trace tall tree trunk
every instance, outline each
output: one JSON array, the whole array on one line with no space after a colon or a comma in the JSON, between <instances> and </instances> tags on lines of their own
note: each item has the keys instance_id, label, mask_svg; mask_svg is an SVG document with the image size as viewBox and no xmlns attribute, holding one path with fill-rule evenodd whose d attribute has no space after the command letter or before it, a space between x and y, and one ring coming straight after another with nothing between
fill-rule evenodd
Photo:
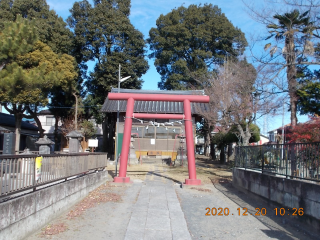
<instances>
[{"instance_id":1,"label":"tall tree trunk","mask_svg":"<svg viewBox=\"0 0 320 240\"><path fill-rule=\"evenodd\" d=\"M59 139L58 128L59 127L58 124L59 118L58 116L54 116L55 118L54 133L54 140L55 144L54 149L55 151L59 151L60 150L59 145L60 143L61 145L61 140Z\"/></svg>"},{"instance_id":2,"label":"tall tree trunk","mask_svg":"<svg viewBox=\"0 0 320 240\"><path fill-rule=\"evenodd\" d=\"M204 150L204 155L208 157L209 155L210 157L210 151L209 149L211 148L209 148L211 140L210 126L208 126L208 128L205 132Z\"/></svg>"},{"instance_id":3,"label":"tall tree trunk","mask_svg":"<svg viewBox=\"0 0 320 240\"><path fill-rule=\"evenodd\" d=\"M45 131L42 127L42 125L37 115L37 106L35 106L35 110L33 111L28 105L27 110L29 112L30 116L26 116L29 118L33 118L36 122L39 130L39 137L42 138L44 137L44 133Z\"/></svg>"},{"instance_id":4,"label":"tall tree trunk","mask_svg":"<svg viewBox=\"0 0 320 240\"><path fill-rule=\"evenodd\" d=\"M112 114L108 113L107 113L105 117L105 119L102 125L103 127L103 144L102 151L105 152L106 152L111 155L114 154L114 146L113 142L114 132L114 122Z\"/></svg>"},{"instance_id":5,"label":"tall tree trunk","mask_svg":"<svg viewBox=\"0 0 320 240\"><path fill-rule=\"evenodd\" d=\"M222 147L221 145L220 154L220 163L224 164L226 162L225 153L225 145L223 145Z\"/></svg>"},{"instance_id":6,"label":"tall tree trunk","mask_svg":"<svg viewBox=\"0 0 320 240\"><path fill-rule=\"evenodd\" d=\"M215 145L213 141L211 141L210 148L210 152L211 158L212 160L216 160L216 158Z\"/></svg>"},{"instance_id":7,"label":"tall tree trunk","mask_svg":"<svg viewBox=\"0 0 320 240\"><path fill-rule=\"evenodd\" d=\"M20 113L16 113L14 114L15 118L15 153L18 154L20 149L20 140L21 128L22 118L22 114Z\"/></svg>"},{"instance_id":8,"label":"tall tree trunk","mask_svg":"<svg viewBox=\"0 0 320 240\"><path fill-rule=\"evenodd\" d=\"M290 101L291 121L291 126L294 127L297 125L297 101L298 103L297 86L298 84L296 78L296 66L294 65L296 60L294 38L293 34L287 34L285 41L285 45L287 50L286 58L287 68L287 78L289 91Z\"/></svg>"},{"instance_id":9,"label":"tall tree trunk","mask_svg":"<svg viewBox=\"0 0 320 240\"><path fill-rule=\"evenodd\" d=\"M230 161L230 157L232 154L232 149L233 143L229 143L228 146L227 159L228 163Z\"/></svg>"}]
</instances>

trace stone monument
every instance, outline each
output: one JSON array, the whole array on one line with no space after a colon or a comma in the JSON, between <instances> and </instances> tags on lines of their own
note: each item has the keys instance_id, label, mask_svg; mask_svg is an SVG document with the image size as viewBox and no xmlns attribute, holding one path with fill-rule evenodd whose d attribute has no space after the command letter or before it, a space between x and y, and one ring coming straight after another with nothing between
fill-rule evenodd
<instances>
[{"instance_id":1,"label":"stone monument","mask_svg":"<svg viewBox=\"0 0 320 240\"><path fill-rule=\"evenodd\" d=\"M16 134L12 133L5 132L3 136L3 155L8 155L15 154L15 135Z\"/></svg>"},{"instance_id":2,"label":"stone monument","mask_svg":"<svg viewBox=\"0 0 320 240\"><path fill-rule=\"evenodd\" d=\"M79 153L79 152L81 149L81 145L80 143L83 138L83 136L80 132L73 130L75 131L72 131L66 135L69 139L69 153Z\"/></svg>"},{"instance_id":3,"label":"stone monument","mask_svg":"<svg viewBox=\"0 0 320 240\"><path fill-rule=\"evenodd\" d=\"M45 135L43 138L39 138L39 140L34 143L39 145L39 152L40 156L42 154L49 154L51 153L50 149L50 145L52 145L55 143L52 141Z\"/></svg>"}]
</instances>

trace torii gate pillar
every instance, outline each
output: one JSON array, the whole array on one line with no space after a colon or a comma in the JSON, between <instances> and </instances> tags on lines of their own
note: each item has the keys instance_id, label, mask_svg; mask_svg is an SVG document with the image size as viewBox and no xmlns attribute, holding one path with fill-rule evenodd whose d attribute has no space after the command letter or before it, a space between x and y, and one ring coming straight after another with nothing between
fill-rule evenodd
<instances>
[{"instance_id":1,"label":"torii gate pillar","mask_svg":"<svg viewBox=\"0 0 320 240\"><path fill-rule=\"evenodd\" d=\"M191 106L190 103L193 102L200 102L205 103L209 102L209 96L193 95L178 95L156 94L133 94L113 93L109 93L108 98L111 100L127 100L126 118L125 119L123 142L122 147L120 159L120 167L119 176L114 178L114 182L123 183L130 183L130 178L126 176L127 168L128 156L131 136L132 120L134 108L134 100L147 101L165 101L184 102L184 115L174 115L175 119L184 119L185 123L186 141L187 149L188 167L189 175L189 179L185 179L185 185L200 185L202 181L196 178L195 158L194 151L194 142L192 126ZM155 116L159 118L170 118L171 114L146 114L138 113L134 116L142 118L154 118Z\"/></svg>"}]
</instances>

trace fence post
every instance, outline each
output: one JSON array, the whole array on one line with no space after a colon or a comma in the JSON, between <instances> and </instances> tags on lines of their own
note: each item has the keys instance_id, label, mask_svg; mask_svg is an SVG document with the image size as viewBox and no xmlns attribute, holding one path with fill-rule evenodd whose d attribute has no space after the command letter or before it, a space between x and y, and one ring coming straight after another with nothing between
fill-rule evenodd
<instances>
[{"instance_id":1,"label":"fence post","mask_svg":"<svg viewBox=\"0 0 320 240\"><path fill-rule=\"evenodd\" d=\"M33 191L36 191L36 173L37 175L36 166L36 158L33 158L33 169L32 167L33 171Z\"/></svg>"},{"instance_id":2,"label":"fence post","mask_svg":"<svg viewBox=\"0 0 320 240\"><path fill-rule=\"evenodd\" d=\"M247 150L248 149L244 148L245 152L244 150L245 155L244 158L245 160L244 165L246 171L247 165L247 154L248 156ZM242 148L243 148L243 147L242 146Z\"/></svg>"},{"instance_id":3,"label":"fence post","mask_svg":"<svg viewBox=\"0 0 320 240\"><path fill-rule=\"evenodd\" d=\"M290 148L288 144L288 153L286 159L286 176L285 174L286 178L288 178L288 157L290 154L291 149Z\"/></svg>"}]
</instances>

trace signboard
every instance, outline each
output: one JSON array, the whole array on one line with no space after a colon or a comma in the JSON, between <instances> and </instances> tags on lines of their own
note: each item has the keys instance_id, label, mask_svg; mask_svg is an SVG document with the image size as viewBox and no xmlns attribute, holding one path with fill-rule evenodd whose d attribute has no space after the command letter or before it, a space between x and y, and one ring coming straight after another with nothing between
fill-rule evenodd
<instances>
[{"instance_id":1,"label":"signboard","mask_svg":"<svg viewBox=\"0 0 320 240\"><path fill-rule=\"evenodd\" d=\"M3 155L15 154L15 134L13 133L4 133L3 144Z\"/></svg>"},{"instance_id":2,"label":"signboard","mask_svg":"<svg viewBox=\"0 0 320 240\"><path fill-rule=\"evenodd\" d=\"M155 139L151 139L151 144L154 145L155 145Z\"/></svg>"},{"instance_id":3,"label":"signboard","mask_svg":"<svg viewBox=\"0 0 320 240\"><path fill-rule=\"evenodd\" d=\"M89 139L88 142L88 146L91 147L98 147L98 139Z\"/></svg>"},{"instance_id":4,"label":"signboard","mask_svg":"<svg viewBox=\"0 0 320 240\"><path fill-rule=\"evenodd\" d=\"M36 176L36 181L40 180L41 176L41 170L42 162L43 158L41 157L37 157L36 160L35 168Z\"/></svg>"}]
</instances>

